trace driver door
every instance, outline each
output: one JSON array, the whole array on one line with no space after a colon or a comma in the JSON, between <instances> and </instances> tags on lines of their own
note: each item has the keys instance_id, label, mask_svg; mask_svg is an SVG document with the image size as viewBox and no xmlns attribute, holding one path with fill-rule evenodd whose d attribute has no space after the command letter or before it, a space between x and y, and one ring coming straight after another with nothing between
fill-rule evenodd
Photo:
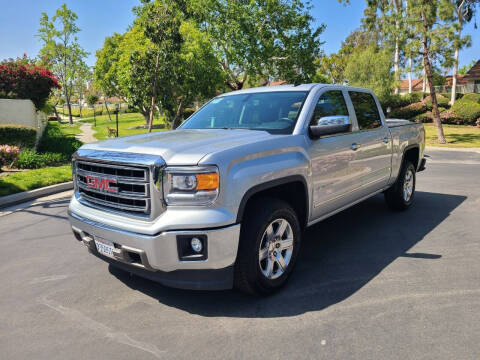
<instances>
[{"instance_id":1,"label":"driver door","mask_svg":"<svg viewBox=\"0 0 480 360\"><path fill-rule=\"evenodd\" d=\"M350 125L347 131L329 136L324 136L317 139L308 138L312 172L313 196L311 215L313 220L338 209L347 204L351 201L350 195L359 185L355 177L351 176L349 169L350 163L355 155L351 149L351 144L355 142L356 133L352 132L352 118L347 106L344 92L340 90L326 90L318 99L313 116L309 125L326 126L342 122Z\"/></svg>"}]
</instances>

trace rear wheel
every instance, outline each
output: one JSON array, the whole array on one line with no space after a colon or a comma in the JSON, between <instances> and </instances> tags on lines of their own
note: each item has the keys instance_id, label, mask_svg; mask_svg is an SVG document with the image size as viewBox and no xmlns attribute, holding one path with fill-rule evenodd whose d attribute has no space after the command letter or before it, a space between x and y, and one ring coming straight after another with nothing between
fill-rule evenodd
<instances>
[{"instance_id":1,"label":"rear wheel","mask_svg":"<svg viewBox=\"0 0 480 360\"><path fill-rule=\"evenodd\" d=\"M403 164L398 177L394 185L385 192L385 199L389 207L395 210L405 210L409 208L412 204L414 199L415 192L416 178L416 173L414 165L408 160L404 160Z\"/></svg>"},{"instance_id":2,"label":"rear wheel","mask_svg":"<svg viewBox=\"0 0 480 360\"><path fill-rule=\"evenodd\" d=\"M266 295L274 292L285 284L295 264L301 242L301 234L300 225L296 214L288 203L274 199L262 199L257 201L248 208L246 217L242 225L239 251L235 268L235 287L242 291L257 295Z\"/></svg>"}]
</instances>

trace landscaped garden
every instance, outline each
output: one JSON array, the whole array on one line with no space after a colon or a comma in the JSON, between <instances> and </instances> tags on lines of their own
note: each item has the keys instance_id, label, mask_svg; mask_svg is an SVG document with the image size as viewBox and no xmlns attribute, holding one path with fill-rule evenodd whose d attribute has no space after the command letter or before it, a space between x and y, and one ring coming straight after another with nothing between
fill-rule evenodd
<instances>
[{"instance_id":1,"label":"landscaped garden","mask_svg":"<svg viewBox=\"0 0 480 360\"><path fill-rule=\"evenodd\" d=\"M139 113L122 113L118 115L119 119L118 124L119 127L118 132L118 136L121 137L145 133L148 131L145 127L145 118ZM111 121L107 115L96 116L96 127L93 117L84 118L80 121L92 124L92 129L97 132L93 136L98 140L103 140L109 138L108 128L116 130L115 114L111 114ZM160 119L155 119L153 131L165 130L165 123Z\"/></svg>"},{"instance_id":2,"label":"landscaped garden","mask_svg":"<svg viewBox=\"0 0 480 360\"><path fill-rule=\"evenodd\" d=\"M387 99L383 101L382 107L391 109L387 116L389 118L395 118L408 119L412 121L425 123L427 145L455 147L480 147L480 94L468 93L470 94L457 94L457 98L454 105L450 107L448 94L437 94L437 98L440 116L447 142L447 144L438 144L436 127L433 125L432 100L429 94L417 92L405 95L392 95Z\"/></svg>"},{"instance_id":3,"label":"landscaped garden","mask_svg":"<svg viewBox=\"0 0 480 360\"><path fill-rule=\"evenodd\" d=\"M11 126L0 127L0 148L0 163L2 167L0 173L0 196L6 195L64 182L71 180L71 167L70 163L72 154L81 146L81 142L75 139L73 134L79 130L75 126L61 125L49 122L36 151L34 148L36 131L27 127Z\"/></svg>"}]
</instances>

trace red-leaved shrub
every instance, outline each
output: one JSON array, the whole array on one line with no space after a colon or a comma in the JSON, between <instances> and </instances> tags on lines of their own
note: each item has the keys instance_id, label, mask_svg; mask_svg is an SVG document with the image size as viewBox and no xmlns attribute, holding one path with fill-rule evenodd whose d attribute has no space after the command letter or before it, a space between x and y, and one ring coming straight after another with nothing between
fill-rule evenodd
<instances>
[{"instance_id":1,"label":"red-leaved shrub","mask_svg":"<svg viewBox=\"0 0 480 360\"><path fill-rule=\"evenodd\" d=\"M42 67L30 64L24 59L18 60L10 60L0 63L0 98L21 99L31 99L37 109L41 109L45 104L53 88L61 89L57 79L52 72Z\"/></svg>"}]
</instances>

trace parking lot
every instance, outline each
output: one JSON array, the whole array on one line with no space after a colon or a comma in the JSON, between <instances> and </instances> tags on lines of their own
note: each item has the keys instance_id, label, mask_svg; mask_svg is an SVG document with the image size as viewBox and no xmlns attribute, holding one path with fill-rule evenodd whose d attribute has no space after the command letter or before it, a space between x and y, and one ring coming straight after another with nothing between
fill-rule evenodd
<instances>
[{"instance_id":1,"label":"parking lot","mask_svg":"<svg viewBox=\"0 0 480 360\"><path fill-rule=\"evenodd\" d=\"M480 359L480 153L471 152L428 150L427 171L418 174L415 206L407 212L397 213L388 210L381 194L307 229L299 262L289 283L279 294L266 298L252 298L233 291L213 292L197 292L171 289L117 270L90 254L72 235L66 214L69 199L66 194L28 205L17 206L0 213L0 359L205 359L245 358L250 359Z\"/></svg>"}]
</instances>

